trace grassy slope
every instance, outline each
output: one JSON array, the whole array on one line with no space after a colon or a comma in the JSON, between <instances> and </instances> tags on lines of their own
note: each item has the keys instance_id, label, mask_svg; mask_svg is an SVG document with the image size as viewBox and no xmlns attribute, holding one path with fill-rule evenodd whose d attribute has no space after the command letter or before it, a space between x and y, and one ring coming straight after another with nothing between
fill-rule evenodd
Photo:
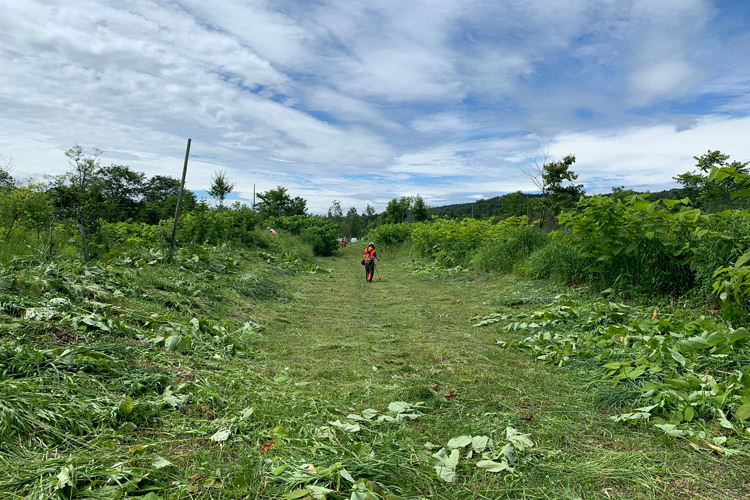
<instances>
[{"instance_id":1,"label":"grassy slope","mask_svg":"<svg viewBox=\"0 0 750 500\"><path fill-rule=\"evenodd\" d=\"M219 273L212 283L200 283L198 298L185 299L179 312L166 289L173 280L202 280L205 274L145 267L131 283L139 293L117 299L120 310L173 315L186 321L193 315L221 318L236 328L251 317L265 326L261 333L246 334L252 350L227 358L208 348L181 355L127 340L128 348L143 350L121 354L139 378L162 373L174 387L185 382L189 400L177 410L167 408L133 428L104 424L78 441L71 440L47 449L31 438L4 443L0 450L0 489L22 495L29 491L52 492L62 466L75 464L79 485L90 484L100 492L89 495L82 486L76 497L117 498L116 484L110 479L106 496L102 491L113 470L125 468L146 476L127 495L145 495L150 487L159 498L278 498L305 482L329 487L337 482L347 499L349 486L335 471L343 467L356 478L369 478L406 498L746 498L747 461L740 456L729 459L692 452L652 430L613 423L577 373L533 362L528 356L493 347L493 328L471 328L471 316L501 310L509 295L532 301L555 291L506 278L490 281L457 276L434 279L404 272L396 259L383 250L382 280L365 284L358 249L349 248L344 256L319 261L333 273L285 276L249 259L232 273L235 277L250 269L286 283L287 300L257 302L239 294ZM435 477L424 443L442 443L461 434L499 436L508 425L530 434L537 445L514 476L486 473L461 462L455 483L447 484ZM413 421L364 425L358 434L332 429L330 423L370 407L383 411L391 401L425 402L424 415ZM102 375L75 372L67 378L45 378L46 383L62 385L84 400L89 391L114 416L127 384L111 374L99 388L94 381ZM61 331L10 327L3 330L42 347L104 344L111 339L72 338ZM209 438L221 428L232 432L222 445ZM175 464L158 469L151 466L156 453ZM253 408L251 417L238 418L245 408ZM150 291L165 304L147 300Z\"/></svg>"}]
</instances>

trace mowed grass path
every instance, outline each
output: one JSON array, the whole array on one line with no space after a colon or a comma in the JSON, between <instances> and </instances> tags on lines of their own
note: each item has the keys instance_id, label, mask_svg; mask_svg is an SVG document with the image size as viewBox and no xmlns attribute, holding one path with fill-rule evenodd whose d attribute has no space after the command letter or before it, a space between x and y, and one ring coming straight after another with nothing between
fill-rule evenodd
<instances>
[{"instance_id":1,"label":"mowed grass path","mask_svg":"<svg viewBox=\"0 0 750 500\"><path fill-rule=\"evenodd\" d=\"M255 387L263 401L258 412L267 422L288 428L292 437L314 432L307 427L325 424L335 415L372 408L384 410L390 401L426 402L425 415L415 421L380 429L377 434L352 435L352 440L369 440L375 456L362 462L358 472L376 478L395 493L414 498L677 498L750 498L748 458L726 458L690 451L681 441L672 441L651 429L614 423L608 417L617 412L596 403L593 389L587 389L587 378L578 372L537 363L527 355L494 346L499 327L473 328L470 317L509 309L497 306L506 295L524 285L509 277L486 279L458 276L433 278L404 271L396 258L381 250L380 280L366 284L359 249L350 247L340 256L318 262L334 272L289 278L295 301L263 305L257 315L266 325L258 346L265 354L254 364L259 380L276 380L271 387ZM508 425L531 435L537 447L515 476L488 473L462 464L455 483L446 484L436 477L423 446L427 441L443 446L450 438L463 434L499 436ZM285 449L280 445L267 455L278 461L296 457L299 462L322 460L319 449L305 448L306 440L290 438ZM293 485L275 484L258 493L271 499Z\"/></svg>"}]
</instances>

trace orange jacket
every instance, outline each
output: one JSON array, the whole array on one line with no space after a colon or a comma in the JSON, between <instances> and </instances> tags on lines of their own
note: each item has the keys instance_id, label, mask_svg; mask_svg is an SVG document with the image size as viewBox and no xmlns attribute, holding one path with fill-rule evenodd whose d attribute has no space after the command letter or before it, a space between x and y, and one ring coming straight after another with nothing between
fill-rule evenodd
<instances>
[{"instance_id":1,"label":"orange jacket","mask_svg":"<svg viewBox=\"0 0 750 500\"><path fill-rule=\"evenodd\" d=\"M368 245L368 247L364 249L363 259L367 262L377 258L377 255L376 251L374 247L369 247Z\"/></svg>"}]
</instances>

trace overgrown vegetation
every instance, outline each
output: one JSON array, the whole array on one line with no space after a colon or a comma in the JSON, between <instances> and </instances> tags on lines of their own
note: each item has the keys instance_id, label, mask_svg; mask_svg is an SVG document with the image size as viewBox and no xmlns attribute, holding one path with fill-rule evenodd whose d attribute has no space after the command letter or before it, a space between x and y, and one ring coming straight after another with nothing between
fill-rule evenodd
<instances>
[{"instance_id":1,"label":"overgrown vegetation","mask_svg":"<svg viewBox=\"0 0 750 500\"><path fill-rule=\"evenodd\" d=\"M281 187L263 194L259 206L223 205L233 185L222 172L213 177L217 207L191 202L180 220L175 246L167 235L172 213L160 213L176 191L173 181L149 179L120 166L100 167L98 157L73 148L71 173L50 183L24 184L0 175L0 207L5 237L0 253L0 489L9 498L193 499L222 498L352 499L447 498L734 498L748 495L745 470L750 436L750 335L743 325L750 309L749 230L743 197L750 186L745 167L716 152L696 159L713 167L703 183L722 183L721 196L708 197L712 204L696 207L691 200L656 200L630 193L582 198L576 206L572 155L558 163L549 190L525 214L558 214L554 224L517 217L427 221L422 198L398 198L378 221L373 211L343 213L336 201L325 218L305 215L305 199L293 198ZM380 247L382 282L364 285L357 248L340 251L336 238L366 230ZM736 195L731 210L711 212L727 193ZM399 245L411 253L409 261L393 263ZM339 252L347 258L320 260Z\"/></svg>"}]
</instances>

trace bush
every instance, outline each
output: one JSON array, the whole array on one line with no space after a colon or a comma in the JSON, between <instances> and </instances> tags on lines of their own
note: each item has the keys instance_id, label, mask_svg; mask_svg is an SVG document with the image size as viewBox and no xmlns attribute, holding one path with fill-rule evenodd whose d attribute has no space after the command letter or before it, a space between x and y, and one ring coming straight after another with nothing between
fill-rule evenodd
<instances>
[{"instance_id":1,"label":"bush","mask_svg":"<svg viewBox=\"0 0 750 500\"><path fill-rule=\"evenodd\" d=\"M411 237L416 249L420 256L433 259L445 267L453 267L466 264L475 250L483 245L485 241L496 241L504 238L506 232L512 229L525 226L527 222L527 217L512 217L495 224L485 220L467 219L460 221L445 219L436 219L432 222L425 222L413 225Z\"/></svg>"},{"instance_id":2,"label":"bush","mask_svg":"<svg viewBox=\"0 0 750 500\"><path fill-rule=\"evenodd\" d=\"M566 212L559 216L560 223L570 229L566 239L580 255L590 260L589 270L606 283L622 283L648 293L682 293L692 286L694 276L690 269L691 252L702 217L701 211L686 206L689 200L665 200L648 203L643 195L635 195L622 200L596 195L578 203L580 212Z\"/></svg>"},{"instance_id":3,"label":"bush","mask_svg":"<svg viewBox=\"0 0 750 500\"><path fill-rule=\"evenodd\" d=\"M271 218L268 222L277 228L299 236L303 241L311 246L314 254L321 256L331 256L339 249L338 234L338 230L333 222L322 217L301 215L274 218Z\"/></svg>"},{"instance_id":4,"label":"bush","mask_svg":"<svg viewBox=\"0 0 750 500\"><path fill-rule=\"evenodd\" d=\"M750 248L750 220L748 220L747 213L739 212L735 212L727 214L716 214L707 216L703 229L707 232L702 232L703 236L697 240L692 250L693 255L690 268L695 272L695 284L697 291L705 296L711 295L715 280L714 275L717 269L732 266L741 255Z\"/></svg>"},{"instance_id":5,"label":"bush","mask_svg":"<svg viewBox=\"0 0 750 500\"><path fill-rule=\"evenodd\" d=\"M379 245L388 246L394 246L403 244L409 239L412 230L413 224L407 223L397 223L393 224L383 224L374 228L369 231L369 239L375 242Z\"/></svg>"}]
</instances>

